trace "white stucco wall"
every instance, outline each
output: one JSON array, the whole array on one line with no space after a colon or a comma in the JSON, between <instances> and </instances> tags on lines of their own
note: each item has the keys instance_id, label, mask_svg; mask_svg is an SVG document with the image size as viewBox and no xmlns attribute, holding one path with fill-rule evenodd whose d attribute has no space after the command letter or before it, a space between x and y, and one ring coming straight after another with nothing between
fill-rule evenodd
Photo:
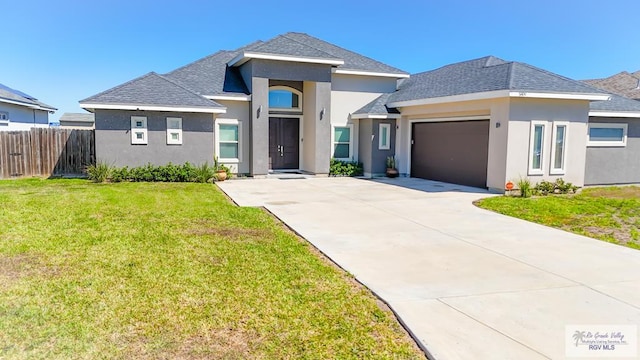
<instances>
[{"instance_id":1,"label":"white stucco wall","mask_svg":"<svg viewBox=\"0 0 640 360\"><path fill-rule=\"evenodd\" d=\"M578 100L529 99L511 98L509 107L508 144L507 149L506 180L515 181L522 177L527 177L534 183L544 180L555 181L558 177L579 186L584 186L584 181L586 154L586 139L589 105L588 101ZM569 122L566 137L565 174L550 175L551 160L552 130L554 121ZM531 121L546 121L543 149L543 175L532 175L528 173L530 157L529 151L530 147Z\"/></svg>"},{"instance_id":2,"label":"white stucco wall","mask_svg":"<svg viewBox=\"0 0 640 360\"><path fill-rule=\"evenodd\" d=\"M351 120L350 115L382 94L392 92L396 90L397 80L393 78L332 74L331 99L331 122L332 126L343 126L349 124L353 124L353 156L356 161L359 157L358 150L359 146L358 141L359 128L358 124L358 120Z\"/></svg>"},{"instance_id":3,"label":"white stucco wall","mask_svg":"<svg viewBox=\"0 0 640 360\"><path fill-rule=\"evenodd\" d=\"M47 111L37 110L24 106L0 102L0 112L5 112L8 114L9 122L5 125L0 125L0 131L17 131L28 130L31 128L45 128L49 127L48 120L49 113Z\"/></svg>"},{"instance_id":4,"label":"white stucco wall","mask_svg":"<svg viewBox=\"0 0 640 360\"><path fill-rule=\"evenodd\" d=\"M238 120L241 124L242 131L240 145L242 148L242 161L239 163L223 163L230 168L232 172L243 174L249 173L250 169L249 165L250 149L250 102L246 101L237 101L217 100L215 101L228 108L225 114L218 114L215 119L229 119ZM211 145L214 147L214 153L216 150L215 143Z\"/></svg>"}]
</instances>

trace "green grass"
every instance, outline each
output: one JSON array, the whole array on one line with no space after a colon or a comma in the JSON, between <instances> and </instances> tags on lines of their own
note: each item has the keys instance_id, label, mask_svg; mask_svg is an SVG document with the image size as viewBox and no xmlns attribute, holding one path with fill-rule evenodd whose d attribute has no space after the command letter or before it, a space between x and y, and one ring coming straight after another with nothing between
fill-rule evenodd
<instances>
[{"instance_id":1,"label":"green grass","mask_svg":"<svg viewBox=\"0 0 640 360\"><path fill-rule=\"evenodd\" d=\"M84 180L30 180L0 181L0 359L50 359L55 358L94 359L274 359L425 358L386 308L368 291L315 252L313 248L286 229L262 209L234 207L212 184L136 183L94 184Z\"/></svg>"},{"instance_id":2,"label":"green grass","mask_svg":"<svg viewBox=\"0 0 640 360\"><path fill-rule=\"evenodd\" d=\"M503 214L550 226L633 248L640 249L640 242L638 229L640 229L640 187L629 186L624 187L588 188L576 195L552 196L526 198L507 197L507 196L487 198L475 203L480 207Z\"/></svg>"}]
</instances>

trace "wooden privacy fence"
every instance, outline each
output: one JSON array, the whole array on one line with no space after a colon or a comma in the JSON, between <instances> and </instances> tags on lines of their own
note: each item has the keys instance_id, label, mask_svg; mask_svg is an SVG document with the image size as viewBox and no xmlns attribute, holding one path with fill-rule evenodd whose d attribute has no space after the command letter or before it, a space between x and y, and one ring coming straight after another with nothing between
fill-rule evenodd
<instances>
[{"instance_id":1,"label":"wooden privacy fence","mask_svg":"<svg viewBox=\"0 0 640 360\"><path fill-rule=\"evenodd\" d=\"M30 176L75 175L82 174L86 166L95 163L95 139L94 130L82 130L51 128L34 128L27 131L10 131L0 132L0 179Z\"/></svg>"}]
</instances>

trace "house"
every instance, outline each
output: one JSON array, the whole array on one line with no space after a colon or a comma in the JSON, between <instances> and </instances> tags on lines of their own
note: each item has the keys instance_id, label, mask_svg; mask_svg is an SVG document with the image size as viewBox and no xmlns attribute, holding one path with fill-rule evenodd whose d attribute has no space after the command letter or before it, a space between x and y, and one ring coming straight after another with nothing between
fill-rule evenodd
<instances>
[{"instance_id":1,"label":"house","mask_svg":"<svg viewBox=\"0 0 640 360\"><path fill-rule=\"evenodd\" d=\"M34 97L4 85L0 83L0 131L28 130L37 127L49 127L49 114L54 113L57 109L40 101Z\"/></svg>"},{"instance_id":2,"label":"house","mask_svg":"<svg viewBox=\"0 0 640 360\"><path fill-rule=\"evenodd\" d=\"M90 113L64 113L59 120L59 124L60 128L69 129L85 130L89 130L94 129L94 114Z\"/></svg>"},{"instance_id":3,"label":"house","mask_svg":"<svg viewBox=\"0 0 640 360\"><path fill-rule=\"evenodd\" d=\"M640 110L633 101L527 64L504 60L491 56L458 63L414 75L305 34L287 33L264 42L258 41L232 51L221 51L165 74L149 73L81 101L83 108L95 114L97 159L120 166L190 162L195 163L211 162L214 156L237 173L258 177L274 171L296 171L314 174L328 174L330 158L362 161L366 177L384 174L386 157L395 155L400 174L503 191L506 182L526 176L534 182L562 178L577 185L640 182L640 168L631 160L640 152L636 125L640 120ZM611 156L617 158L603 164L601 160Z\"/></svg>"},{"instance_id":4,"label":"house","mask_svg":"<svg viewBox=\"0 0 640 360\"><path fill-rule=\"evenodd\" d=\"M631 73L624 71L607 78L599 79L584 80L585 83L610 93L636 100L640 100L640 71L638 71Z\"/></svg>"}]
</instances>

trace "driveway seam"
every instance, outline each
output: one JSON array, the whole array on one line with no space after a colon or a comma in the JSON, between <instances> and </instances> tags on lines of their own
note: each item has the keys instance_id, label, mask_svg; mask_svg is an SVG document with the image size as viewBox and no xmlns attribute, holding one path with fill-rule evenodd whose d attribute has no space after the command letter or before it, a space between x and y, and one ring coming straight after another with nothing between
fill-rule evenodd
<instances>
[{"instance_id":1,"label":"driveway seam","mask_svg":"<svg viewBox=\"0 0 640 360\"><path fill-rule=\"evenodd\" d=\"M468 318L498 333L511 340L532 351L538 354L547 359L551 359L550 357L525 344L518 340L489 325L462 311L438 298L437 301L441 303Z\"/></svg>"}]
</instances>

